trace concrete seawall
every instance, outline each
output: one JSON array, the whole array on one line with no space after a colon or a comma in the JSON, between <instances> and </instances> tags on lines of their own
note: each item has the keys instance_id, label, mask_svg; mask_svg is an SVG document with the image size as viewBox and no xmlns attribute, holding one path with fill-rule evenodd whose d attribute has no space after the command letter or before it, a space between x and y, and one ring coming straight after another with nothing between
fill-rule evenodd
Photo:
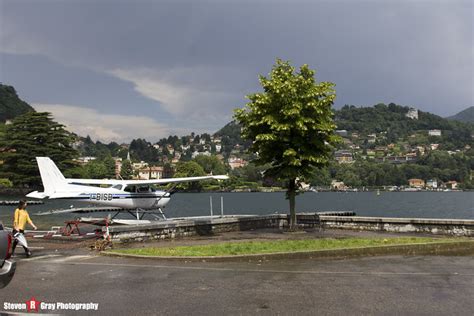
<instances>
[{"instance_id":1,"label":"concrete seawall","mask_svg":"<svg viewBox=\"0 0 474 316\"><path fill-rule=\"evenodd\" d=\"M320 216L321 224L323 228L330 228L359 230L378 231L406 233L429 233L437 235L465 236L474 237L474 220L439 219L405 218L364 217L355 216L351 217L331 216Z\"/></svg>"},{"instance_id":2,"label":"concrete seawall","mask_svg":"<svg viewBox=\"0 0 474 316\"><path fill-rule=\"evenodd\" d=\"M113 226L108 228L113 241L125 242L178 238L181 237L213 235L213 234L234 231L241 231L268 228L283 228L288 226L288 214L273 214L264 216L243 216L205 217L176 219L141 225ZM318 227L330 229L344 229L378 231L406 233L429 233L437 235L465 236L474 237L474 220L454 220L405 218L384 218L349 216L338 216L318 215L318 213L298 213L298 222L301 227Z\"/></svg>"}]
</instances>

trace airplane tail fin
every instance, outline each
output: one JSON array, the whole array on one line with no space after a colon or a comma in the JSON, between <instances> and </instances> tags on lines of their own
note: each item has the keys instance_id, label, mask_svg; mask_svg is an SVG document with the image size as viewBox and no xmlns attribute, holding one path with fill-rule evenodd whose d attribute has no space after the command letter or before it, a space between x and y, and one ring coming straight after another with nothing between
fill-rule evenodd
<instances>
[{"instance_id":1,"label":"airplane tail fin","mask_svg":"<svg viewBox=\"0 0 474 316\"><path fill-rule=\"evenodd\" d=\"M44 192L39 192L35 191L26 196L37 198L42 198L50 196L55 193L62 190L61 189L67 182L65 178L54 162L48 157L36 157L44 189Z\"/></svg>"}]
</instances>

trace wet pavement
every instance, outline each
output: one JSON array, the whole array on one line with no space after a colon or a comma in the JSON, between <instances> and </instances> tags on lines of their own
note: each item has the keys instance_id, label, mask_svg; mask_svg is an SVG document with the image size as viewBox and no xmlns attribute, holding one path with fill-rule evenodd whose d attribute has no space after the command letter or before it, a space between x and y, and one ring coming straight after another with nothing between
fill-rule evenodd
<instances>
[{"instance_id":1,"label":"wet pavement","mask_svg":"<svg viewBox=\"0 0 474 316\"><path fill-rule=\"evenodd\" d=\"M291 259L256 262L171 262L161 260L105 257L87 248L93 241L76 243L32 241L34 256L26 260L19 251L16 258L18 265L14 279L8 287L0 291L0 309L5 311L5 303L23 303L33 297L39 302L88 303L99 303L97 314L140 315L184 315L251 315L256 314L273 315L277 314L286 315L344 314L357 315L403 314L408 315L470 315L474 309L474 258L470 256L393 256L347 259ZM357 232L345 231L313 231L305 233L288 234L275 231L243 232L205 238L201 237L156 243L156 245L169 245L205 243L232 240L287 238L310 238L322 234L327 237L361 236ZM71 310L54 311L38 310L43 313L73 314ZM380 234L362 233L365 237Z\"/></svg>"}]
</instances>

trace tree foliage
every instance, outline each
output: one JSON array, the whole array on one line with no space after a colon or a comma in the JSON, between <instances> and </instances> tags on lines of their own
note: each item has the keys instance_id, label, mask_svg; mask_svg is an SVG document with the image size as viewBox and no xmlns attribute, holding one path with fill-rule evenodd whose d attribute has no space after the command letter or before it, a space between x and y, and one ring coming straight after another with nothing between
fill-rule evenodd
<instances>
[{"instance_id":1,"label":"tree foliage","mask_svg":"<svg viewBox=\"0 0 474 316\"><path fill-rule=\"evenodd\" d=\"M120 176L125 180L131 179L133 175L133 169L130 160L125 159L127 160L123 160L121 168Z\"/></svg>"},{"instance_id":2,"label":"tree foliage","mask_svg":"<svg viewBox=\"0 0 474 316\"><path fill-rule=\"evenodd\" d=\"M193 161L188 161L186 162L179 162L176 167L176 172L174 175L175 178L186 177L192 177L205 176L206 174L204 170L197 162ZM202 182L197 181L195 182L190 182L180 184L176 187L193 191L202 191Z\"/></svg>"},{"instance_id":3,"label":"tree foliage","mask_svg":"<svg viewBox=\"0 0 474 316\"><path fill-rule=\"evenodd\" d=\"M333 120L332 106L335 98L334 84L329 82L316 83L315 72L306 65L301 66L298 73L288 62L278 59L273 67L269 77L260 76L260 82L264 91L246 96L250 101L244 108L235 110L235 118L242 126L242 137L252 141L251 150L258 154L254 161L259 165L267 163L271 165L264 174L286 181L287 195L290 202L291 228L296 228L295 198L297 187L297 179L309 178L317 168L327 165L332 156L333 145L338 141L338 137L333 133L336 127Z\"/></svg>"},{"instance_id":4,"label":"tree foliage","mask_svg":"<svg viewBox=\"0 0 474 316\"><path fill-rule=\"evenodd\" d=\"M198 155L194 159L194 161L198 163L203 169L205 173L209 174L218 175L225 174L226 172L226 168L224 164L215 156Z\"/></svg>"},{"instance_id":5,"label":"tree foliage","mask_svg":"<svg viewBox=\"0 0 474 316\"><path fill-rule=\"evenodd\" d=\"M2 150L0 154L0 159L3 160L0 170L1 177L8 178L17 186L39 186L41 182L35 157L42 156L50 157L57 165L60 170L68 170L73 164L72 159L77 156L77 152L71 146L73 139L71 134L65 130L63 125L59 124L52 120L50 113L44 112L27 112L26 114L19 116L13 120L12 124L6 126L5 134L0 143Z\"/></svg>"},{"instance_id":6,"label":"tree foliage","mask_svg":"<svg viewBox=\"0 0 474 316\"><path fill-rule=\"evenodd\" d=\"M30 105L23 101L19 98L14 87L6 85L0 84L0 122L5 122L6 120L10 120L20 115L24 114L28 112L34 112L34 109Z\"/></svg>"}]
</instances>

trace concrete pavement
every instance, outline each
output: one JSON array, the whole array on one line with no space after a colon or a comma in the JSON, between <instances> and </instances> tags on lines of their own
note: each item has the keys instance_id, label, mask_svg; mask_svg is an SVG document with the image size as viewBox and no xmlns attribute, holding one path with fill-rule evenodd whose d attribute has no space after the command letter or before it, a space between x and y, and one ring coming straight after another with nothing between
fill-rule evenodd
<instances>
[{"instance_id":1,"label":"concrete pavement","mask_svg":"<svg viewBox=\"0 0 474 316\"><path fill-rule=\"evenodd\" d=\"M11 284L0 292L0 309L4 311L4 304L25 302L32 297L43 302L99 303L98 314L139 315L246 315L251 314L276 315L311 315L320 314L381 315L394 314L417 315L470 315L474 309L474 257L460 257L405 257L397 256L342 260L325 260L297 259L262 262L186 263L139 259L101 257L84 250L72 252L62 250L52 253L36 252L36 257L24 259L19 255L17 272ZM75 314L71 311L62 311L63 314Z\"/></svg>"}]
</instances>

